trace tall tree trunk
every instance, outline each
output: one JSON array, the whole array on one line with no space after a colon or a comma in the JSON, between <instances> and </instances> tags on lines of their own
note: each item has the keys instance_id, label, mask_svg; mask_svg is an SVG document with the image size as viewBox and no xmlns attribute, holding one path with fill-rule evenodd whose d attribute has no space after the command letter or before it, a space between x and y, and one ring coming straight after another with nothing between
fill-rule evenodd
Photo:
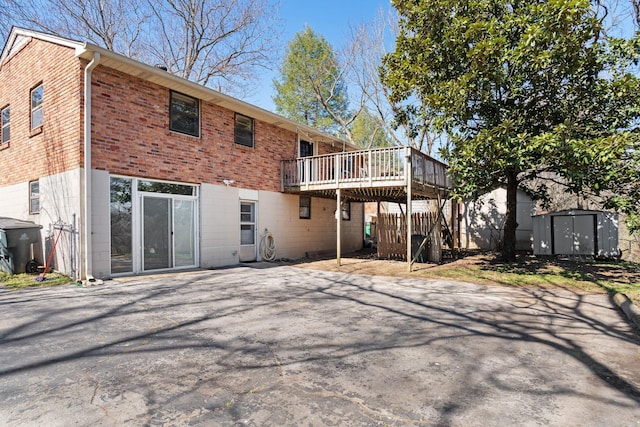
<instances>
[{"instance_id":1,"label":"tall tree trunk","mask_svg":"<svg viewBox=\"0 0 640 427\"><path fill-rule=\"evenodd\" d=\"M503 244L503 249L502 254L504 261L511 262L515 261L516 257L516 229L518 225L516 220L517 204L517 192L518 186L517 173L514 171L509 171L507 175L507 183L506 220L504 229Z\"/></svg>"}]
</instances>

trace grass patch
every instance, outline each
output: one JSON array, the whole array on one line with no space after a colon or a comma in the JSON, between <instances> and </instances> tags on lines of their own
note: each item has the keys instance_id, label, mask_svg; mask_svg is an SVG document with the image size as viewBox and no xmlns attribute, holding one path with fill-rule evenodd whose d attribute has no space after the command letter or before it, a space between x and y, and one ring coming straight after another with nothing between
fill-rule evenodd
<instances>
[{"instance_id":1,"label":"grass patch","mask_svg":"<svg viewBox=\"0 0 640 427\"><path fill-rule=\"evenodd\" d=\"M521 287L531 287L560 288L571 289L576 291L599 292L605 291L609 294L622 293L627 295L636 305L640 306L640 264L617 262L588 262L566 261L550 259L539 259L529 256L524 256L514 263L503 263L494 255L488 254L478 257L472 257L466 262L455 262L438 266L437 268L424 270L422 275L426 277L443 278L491 285L492 284Z\"/></svg>"},{"instance_id":2,"label":"grass patch","mask_svg":"<svg viewBox=\"0 0 640 427\"><path fill-rule=\"evenodd\" d=\"M31 287L49 287L72 283L73 281L70 277L55 273L48 273L45 277L45 281L36 281L37 275L23 273L11 275L11 274L0 272L0 285L2 285L14 289L19 289Z\"/></svg>"},{"instance_id":3,"label":"grass patch","mask_svg":"<svg viewBox=\"0 0 640 427\"><path fill-rule=\"evenodd\" d=\"M536 257L530 254L519 254L516 262L510 263L503 262L496 253L472 251L465 251L457 254L455 258L445 258L442 264L418 263L414 264L412 272L408 272L406 261L378 260L376 252L368 249L343 260L342 265L338 267L334 259L312 260L296 263L299 267L358 274L403 277L421 277L427 279L442 279L481 284L529 288L562 288L578 292L589 292L607 294L624 293L640 308L640 264L620 261L594 261L588 262Z\"/></svg>"}]
</instances>

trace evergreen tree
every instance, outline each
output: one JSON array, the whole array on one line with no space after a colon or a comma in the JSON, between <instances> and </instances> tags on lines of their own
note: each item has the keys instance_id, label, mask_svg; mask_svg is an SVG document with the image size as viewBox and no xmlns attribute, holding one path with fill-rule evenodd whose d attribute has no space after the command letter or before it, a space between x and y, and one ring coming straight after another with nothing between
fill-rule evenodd
<instances>
[{"instance_id":1,"label":"evergreen tree","mask_svg":"<svg viewBox=\"0 0 640 427\"><path fill-rule=\"evenodd\" d=\"M351 125L351 131L354 143L359 147L366 149L388 147L392 145L392 141L384 127L381 123L379 118L371 114L369 110L364 108Z\"/></svg>"},{"instance_id":2,"label":"evergreen tree","mask_svg":"<svg viewBox=\"0 0 640 427\"><path fill-rule=\"evenodd\" d=\"M334 119L335 115L342 117L348 116L348 101L345 84L337 58L330 44L321 36L316 34L310 27L306 27L304 31L297 33L289 44L280 71L281 75L279 80L274 80L276 94L273 99L278 113L292 120L300 122L338 136L342 130L339 123Z\"/></svg>"}]
</instances>

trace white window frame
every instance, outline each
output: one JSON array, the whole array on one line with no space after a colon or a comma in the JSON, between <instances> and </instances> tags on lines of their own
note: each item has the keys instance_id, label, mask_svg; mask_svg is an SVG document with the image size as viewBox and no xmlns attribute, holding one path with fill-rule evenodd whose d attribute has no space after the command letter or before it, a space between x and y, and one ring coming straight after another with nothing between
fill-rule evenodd
<instances>
[{"instance_id":1,"label":"white window frame","mask_svg":"<svg viewBox=\"0 0 640 427\"><path fill-rule=\"evenodd\" d=\"M344 221L350 221L351 219L351 203L350 201L346 201L342 203L341 210L341 219Z\"/></svg>"},{"instance_id":2,"label":"white window frame","mask_svg":"<svg viewBox=\"0 0 640 427\"><path fill-rule=\"evenodd\" d=\"M44 88L42 83L41 83L31 89L30 94L31 130L36 130L42 127L44 123L44 112L43 108L44 94ZM39 90L42 92L39 102L34 106L34 93ZM39 123L35 123L34 117L39 112Z\"/></svg>"},{"instance_id":3,"label":"white window frame","mask_svg":"<svg viewBox=\"0 0 640 427\"><path fill-rule=\"evenodd\" d=\"M119 178L131 180L132 224L132 272L111 273L112 277L125 276L143 273L146 271L175 271L193 268L197 268L200 264L200 186L189 183L177 181L157 180L138 178L124 175L114 174L109 178ZM168 269L148 270L144 270L142 248L143 241L144 219L142 215L143 211L142 203L145 196L162 197L171 198L174 200L191 200L195 201L193 218L195 227L194 231L195 247L194 259L196 264L193 266L185 266L175 267L175 260L173 261L174 267ZM168 193L140 191L138 187L140 182L156 182L189 186L193 187L193 192L191 196ZM111 256L111 244L109 244L109 256ZM109 229L109 236L111 236L111 229Z\"/></svg>"},{"instance_id":4,"label":"white window frame","mask_svg":"<svg viewBox=\"0 0 640 427\"><path fill-rule=\"evenodd\" d=\"M39 214L41 206L40 205L40 189L39 180L29 181L29 214ZM37 184L37 192L34 192L34 184ZM37 204L37 209L33 209L35 201Z\"/></svg>"},{"instance_id":5,"label":"white window frame","mask_svg":"<svg viewBox=\"0 0 640 427\"><path fill-rule=\"evenodd\" d=\"M312 200L311 196L307 196L301 195L299 197L299 219L311 219ZM303 217L302 212L302 208L308 208L308 215ZM303 199L304 198L309 200L308 205L303 205L302 201Z\"/></svg>"},{"instance_id":6,"label":"white window frame","mask_svg":"<svg viewBox=\"0 0 640 427\"><path fill-rule=\"evenodd\" d=\"M249 200L240 200L240 242L241 246L256 246L257 236L257 209L256 202ZM242 233L242 226L251 226L253 231L252 236L253 242L247 243L242 241L243 234ZM251 213L246 213L242 211L243 205L251 207ZM247 215L245 214L250 214L250 218L246 219L243 219L243 215Z\"/></svg>"},{"instance_id":7,"label":"white window frame","mask_svg":"<svg viewBox=\"0 0 640 427\"><path fill-rule=\"evenodd\" d=\"M0 118L1 124L0 135L1 133L0 140L0 144L4 144L10 142L10 104L0 110ZM5 123L5 113L6 111L7 119Z\"/></svg>"}]
</instances>

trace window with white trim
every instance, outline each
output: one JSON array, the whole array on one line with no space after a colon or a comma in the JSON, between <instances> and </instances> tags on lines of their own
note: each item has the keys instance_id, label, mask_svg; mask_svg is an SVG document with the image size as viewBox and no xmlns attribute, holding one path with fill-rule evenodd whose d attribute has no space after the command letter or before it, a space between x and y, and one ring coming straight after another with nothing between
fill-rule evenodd
<instances>
[{"instance_id":1,"label":"window with white trim","mask_svg":"<svg viewBox=\"0 0 640 427\"><path fill-rule=\"evenodd\" d=\"M300 196L299 199L299 218L302 219L310 219L311 217L311 197L309 196Z\"/></svg>"},{"instance_id":2,"label":"window with white trim","mask_svg":"<svg viewBox=\"0 0 640 427\"><path fill-rule=\"evenodd\" d=\"M11 107L7 106L0 111L1 129L0 131L1 135L0 140L0 144L9 142L10 138L10 108Z\"/></svg>"},{"instance_id":3,"label":"window with white trim","mask_svg":"<svg viewBox=\"0 0 640 427\"><path fill-rule=\"evenodd\" d=\"M43 85L41 84L31 90L30 98L31 100L31 129L34 130L40 128L43 124L43 98L44 94L43 89Z\"/></svg>"},{"instance_id":4,"label":"window with white trim","mask_svg":"<svg viewBox=\"0 0 640 427\"><path fill-rule=\"evenodd\" d=\"M29 214L38 214L40 211L40 199L39 180L29 182Z\"/></svg>"},{"instance_id":5,"label":"window with white trim","mask_svg":"<svg viewBox=\"0 0 640 427\"><path fill-rule=\"evenodd\" d=\"M350 221L351 213L351 202L347 201L348 202L342 202L341 210L342 214L342 220L346 221Z\"/></svg>"}]
</instances>

